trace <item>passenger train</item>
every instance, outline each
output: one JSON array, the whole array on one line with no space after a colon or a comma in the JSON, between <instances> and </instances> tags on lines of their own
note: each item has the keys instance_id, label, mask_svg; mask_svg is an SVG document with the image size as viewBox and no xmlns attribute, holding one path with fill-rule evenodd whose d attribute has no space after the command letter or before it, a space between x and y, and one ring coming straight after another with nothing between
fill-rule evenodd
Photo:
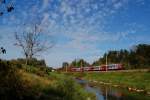
<instances>
[{"instance_id":1,"label":"passenger train","mask_svg":"<svg viewBox=\"0 0 150 100\"><path fill-rule=\"evenodd\" d=\"M79 68L75 67L72 67L68 70L72 72L76 72L89 71L104 71L117 70L122 70L125 68L121 65L123 64L110 64L106 65L97 66L83 67L77 67Z\"/></svg>"}]
</instances>

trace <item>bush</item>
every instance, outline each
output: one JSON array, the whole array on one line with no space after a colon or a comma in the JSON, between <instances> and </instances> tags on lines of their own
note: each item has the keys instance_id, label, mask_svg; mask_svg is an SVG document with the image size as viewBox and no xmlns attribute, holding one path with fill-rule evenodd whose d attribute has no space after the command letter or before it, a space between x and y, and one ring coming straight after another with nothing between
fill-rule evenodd
<instances>
[{"instance_id":1,"label":"bush","mask_svg":"<svg viewBox=\"0 0 150 100\"><path fill-rule=\"evenodd\" d=\"M9 61L11 64L11 66L18 68L22 68L22 66L21 62L20 62L17 60L13 60Z\"/></svg>"},{"instance_id":2,"label":"bush","mask_svg":"<svg viewBox=\"0 0 150 100\"><path fill-rule=\"evenodd\" d=\"M29 99L36 100L86 100L86 98L88 94L84 91L81 88L74 80L68 77L66 79L66 76L61 74L52 73L48 73L50 74L49 76L45 74L47 69L42 69L34 67L28 66L28 71L27 71L20 69L17 68L12 65L15 65L7 61L1 61L0 59L0 100L12 100L10 99L17 100L31 100ZM36 72L33 74L28 72L32 72ZM43 77L38 77L41 76Z\"/></svg>"},{"instance_id":3,"label":"bush","mask_svg":"<svg viewBox=\"0 0 150 100\"><path fill-rule=\"evenodd\" d=\"M0 60L0 67L1 65L0 70L0 99L2 100L6 100L14 98L15 99L22 97L20 95L22 94L20 93L22 90L22 86L21 81L19 75L19 73L17 73L17 69L15 67L11 66L11 63L7 61L4 61Z\"/></svg>"},{"instance_id":4,"label":"bush","mask_svg":"<svg viewBox=\"0 0 150 100\"><path fill-rule=\"evenodd\" d=\"M58 81L57 86L56 86L58 90L62 95L62 100L86 100L91 94L86 93L81 87L80 85L76 83L73 79L66 77L68 78L61 79L63 80Z\"/></svg>"}]
</instances>

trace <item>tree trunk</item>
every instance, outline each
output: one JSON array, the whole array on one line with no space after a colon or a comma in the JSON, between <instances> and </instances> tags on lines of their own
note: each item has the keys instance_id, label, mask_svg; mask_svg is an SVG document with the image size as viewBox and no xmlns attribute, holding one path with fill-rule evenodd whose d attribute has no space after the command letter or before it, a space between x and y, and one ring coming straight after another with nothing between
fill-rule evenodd
<instances>
[{"instance_id":1,"label":"tree trunk","mask_svg":"<svg viewBox=\"0 0 150 100\"><path fill-rule=\"evenodd\" d=\"M26 60L25 65L28 65L28 57L26 55Z\"/></svg>"}]
</instances>

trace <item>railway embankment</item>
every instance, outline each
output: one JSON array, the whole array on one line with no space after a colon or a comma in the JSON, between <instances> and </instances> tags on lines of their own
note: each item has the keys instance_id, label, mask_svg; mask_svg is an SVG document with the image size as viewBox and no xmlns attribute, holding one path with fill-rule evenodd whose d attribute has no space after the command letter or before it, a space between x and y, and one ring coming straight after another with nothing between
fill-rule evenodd
<instances>
[{"instance_id":1,"label":"railway embankment","mask_svg":"<svg viewBox=\"0 0 150 100\"><path fill-rule=\"evenodd\" d=\"M98 84L102 84L109 85L116 87L119 87L126 88L130 91L138 92L148 94L146 95L150 95L150 71L146 70L148 71L142 71L138 70L140 71L124 71L102 72L85 72L79 73L81 72L71 73L73 76L87 80L90 82Z\"/></svg>"}]
</instances>

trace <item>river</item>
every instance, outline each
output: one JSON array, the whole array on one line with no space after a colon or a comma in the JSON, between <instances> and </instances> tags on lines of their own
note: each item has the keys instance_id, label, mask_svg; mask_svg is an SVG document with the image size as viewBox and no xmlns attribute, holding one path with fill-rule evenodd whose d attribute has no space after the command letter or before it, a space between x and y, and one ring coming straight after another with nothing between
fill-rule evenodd
<instances>
[{"instance_id":1,"label":"river","mask_svg":"<svg viewBox=\"0 0 150 100\"><path fill-rule=\"evenodd\" d=\"M146 95L143 93L141 93L131 92L124 88L112 87L112 86L97 84L89 83L88 81L76 79L77 82L83 86L86 90L87 91L95 94L96 96L96 100L150 100L150 96Z\"/></svg>"}]
</instances>

